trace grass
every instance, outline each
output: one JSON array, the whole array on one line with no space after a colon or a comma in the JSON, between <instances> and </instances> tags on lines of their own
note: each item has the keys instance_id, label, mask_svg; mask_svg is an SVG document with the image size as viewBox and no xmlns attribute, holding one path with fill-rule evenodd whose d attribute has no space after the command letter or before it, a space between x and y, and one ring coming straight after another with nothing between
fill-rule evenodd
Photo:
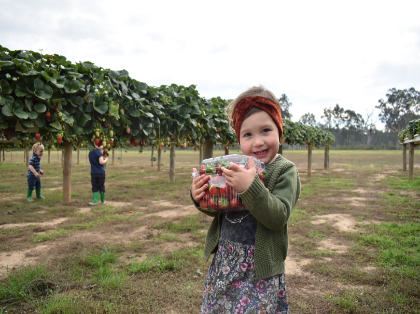
<instances>
[{"instance_id":1,"label":"grass","mask_svg":"<svg viewBox=\"0 0 420 314\"><path fill-rule=\"evenodd\" d=\"M47 173L42 179L44 201L26 202L26 169L20 153L0 165L0 177L8 177L8 183L0 182L0 213L3 224L17 224L0 230L0 249L7 259L17 252L27 252L33 266L10 267L8 273L4 273L0 282L0 313L20 312L59 313L198 313L201 304L202 289L209 263L203 256L205 236L211 220L199 214L164 217L159 213L185 208L191 205L189 194L191 168L199 165L199 154L191 151L179 150L177 154L176 184L170 184L167 166L160 172L150 165L150 150L141 153L130 151L115 159L115 165L107 164L107 204L94 207L87 205L91 200L89 166L82 157L79 165L72 164L72 204L62 204L62 190L49 190L62 184L62 169L53 151L50 165L44 159L41 164ZM323 150L313 150L312 177L306 175L306 150L286 150L283 155L297 165L302 179L302 194L297 206L293 211L289 223L289 261L295 260L301 272L286 272L291 312L299 313L419 313L420 303L419 252L420 204L418 194L420 183L418 165L420 156L415 156L415 181L407 181L407 173L402 173L402 153L397 151L330 151L330 171L323 170ZM345 232L337 228L338 221L314 224L317 215L339 215L354 219L354 228ZM48 288L39 295L29 295L27 287L39 282L51 283L61 289ZM58 225L40 225L60 218L67 218ZM169 165L169 152L162 153L164 165ZM347 248L338 251L324 243ZM215 152L216 157L224 152Z\"/></svg>"}]
</instances>

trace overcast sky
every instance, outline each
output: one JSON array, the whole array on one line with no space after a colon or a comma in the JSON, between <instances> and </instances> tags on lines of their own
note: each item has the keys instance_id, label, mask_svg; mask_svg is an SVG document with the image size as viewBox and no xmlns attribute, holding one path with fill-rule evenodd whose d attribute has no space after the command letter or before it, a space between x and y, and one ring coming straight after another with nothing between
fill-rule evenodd
<instances>
[{"instance_id":1,"label":"overcast sky","mask_svg":"<svg viewBox=\"0 0 420 314\"><path fill-rule=\"evenodd\" d=\"M285 93L292 103L292 120L297 122L304 113L312 112L320 123L324 108L337 105L364 115L373 111L376 117L379 112L374 109L390 88L405 89L412 87L420 90L420 0L403 1L321 1L255 1L217 1L177 1L75 0L69 1L47 0L0 0L0 45L12 50L20 49L38 51L42 48L44 53L62 55L72 62L90 61L101 67L117 70L126 69L132 78L154 86L173 83L188 86L195 83L201 96L208 98L219 96L225 99L232 99L248 88L257 85L264 85L278 97ZM381 130L383 126L378 120L377 126Z\"/></svg>"}]
</instances>

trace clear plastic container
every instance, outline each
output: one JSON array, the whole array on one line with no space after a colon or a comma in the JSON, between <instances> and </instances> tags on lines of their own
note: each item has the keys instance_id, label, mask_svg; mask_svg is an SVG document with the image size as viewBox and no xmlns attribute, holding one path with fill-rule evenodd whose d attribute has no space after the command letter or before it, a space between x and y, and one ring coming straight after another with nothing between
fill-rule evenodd
<instances>
[{"instance_id":1,"label":"clear plastic container","mask_svg":"<svg viewBox=\"0 0 420 314\"><path fill-rule=\"evenodd\" d=\"M241 199L238 195L238 192L229 186L227 184L221 170L221 167L229 168L229 163L232 162L237 164L242 167L249 167L249 156L236 154L206 159L204 159L201 163L198 171L192 173L193 178L202 175L206 175L210 176L209 185L205 192L205 196L201 199L200 204L201 209L211 212L223 213L230 212L239 212L248 211L246 204ZM262 182L263 182L265 164L252 156L256 170Z\"/></svg>"}]
</instances>

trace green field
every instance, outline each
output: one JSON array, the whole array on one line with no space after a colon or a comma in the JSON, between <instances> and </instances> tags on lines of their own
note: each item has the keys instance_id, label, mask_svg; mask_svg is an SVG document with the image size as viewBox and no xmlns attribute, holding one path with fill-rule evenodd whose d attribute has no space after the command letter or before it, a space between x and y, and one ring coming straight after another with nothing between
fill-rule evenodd
<instances>
[{"instance_id":1,"label":"green field","mask_svg":"<svg viewBox=\"0 0 420 314\"><path fill-rule=\"evenodd\" d=\"M169 150L163 153L162 170L158 173L156 162L151 165L151 152L116 152L114 164L107 164L107 204L91 208L88 204L91 199L90 170L85 151L81 151L79 164L73 151L72 182L72 203L62 203L62 183L61 152L51 152L51 164L45 154L42 160L42 169L47 172L42 179L44 200L27 203L26 167L22 152L7 152L0 168L0 313L199 313L203 286L209 262L202 257L206 232L211 220L192 208L189 193L192 167L199 166L199 153L191 150L176 150L175 184L169 184ZM289 223L289 254L286 264L286 279L291 313L420 313L420 155L416 150L414 181L408 181L408 173L402 171L402 151L330 151L330 170L323 170L323 150L313 151L312 177L307 177L307 152L303 150L284 150L284 156L297 164L302 182L302 194ZM223 155L223 151L216 151L214 156Z\"/></svg>"}]
</instances>

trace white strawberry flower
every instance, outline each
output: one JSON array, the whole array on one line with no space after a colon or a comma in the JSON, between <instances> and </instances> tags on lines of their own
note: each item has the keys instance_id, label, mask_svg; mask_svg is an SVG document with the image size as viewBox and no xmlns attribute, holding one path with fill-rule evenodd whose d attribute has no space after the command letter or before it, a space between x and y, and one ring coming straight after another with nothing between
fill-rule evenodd
<instances>
[{"instance_id":1,"label":"white strawberry flower","mask_svg":"<svg viewBox=\"0 0 420 314\"><path fill-rule=\"evenodd\" d=\"M6 75L7 80L8 79L12 78L11 77L11 76L8 72Z\"/></svg>"},{"instance_id":2,"label":"white strawberry flower","mask_svg":"<svg viewBox=\"0 0 420 314\"><path fill-rule=\"evenodd\" d=\"M24 51L23 49L22 53L26 53L25 49Z\"/></svg>"},{"instance_id":3,"label":"white strawberry flower","mask_svg":"<svg viewBox=\"0 0 420 314\"><path fill-rule=\"evenodd\" d=\"M13 81L17 81L19 79L17 77L13 77Z\"/></svg>"},{"instance_id":4,"label":"white strawberry flower","mask_svg":"<svg viewBox=\"0 0 420 314\"><path fill-rule=\"evenodd\" d=\"M36 63L41 63L41 59L37 59L39 60L36 60Z\"/></svg>"},{"instance_id":5,"label":"white strawberry flower","mask_svg":"<svg viewBox=\"0 0 420 314\"><path fill-rule=\"evenodd\" d=\"M7 51L5 51L5 54L8 55L10 53Z\"/></svg>"},{"instance_id":6,"label":"white strawberry flower","mask_svg":"<svg viewBox=\"0 0 420 314\"><path fill-rule=\"evenodd\" d=\"M108 94L108 92L106 91L103 93Z\"/></svg>"},{"instance_id":7,"label":"white strawberry flower","mask_svg":"<svg viewBox=\"0 0 420 314\"><path fill-rule=\"evenodd\" d=\"M95 89L95 92L98 92L98 89Z\"/></svg>"},{"instance_id":8,"label":"white strawberry flower","mask_svg":"<svg viewBox=\"0 0 420 314\"><path fill-rule=\"evenodd\" d=\"M60 65L61 70L62 69L64 69L66 68L62 65Z\"/></svg>"}]
</instances>

